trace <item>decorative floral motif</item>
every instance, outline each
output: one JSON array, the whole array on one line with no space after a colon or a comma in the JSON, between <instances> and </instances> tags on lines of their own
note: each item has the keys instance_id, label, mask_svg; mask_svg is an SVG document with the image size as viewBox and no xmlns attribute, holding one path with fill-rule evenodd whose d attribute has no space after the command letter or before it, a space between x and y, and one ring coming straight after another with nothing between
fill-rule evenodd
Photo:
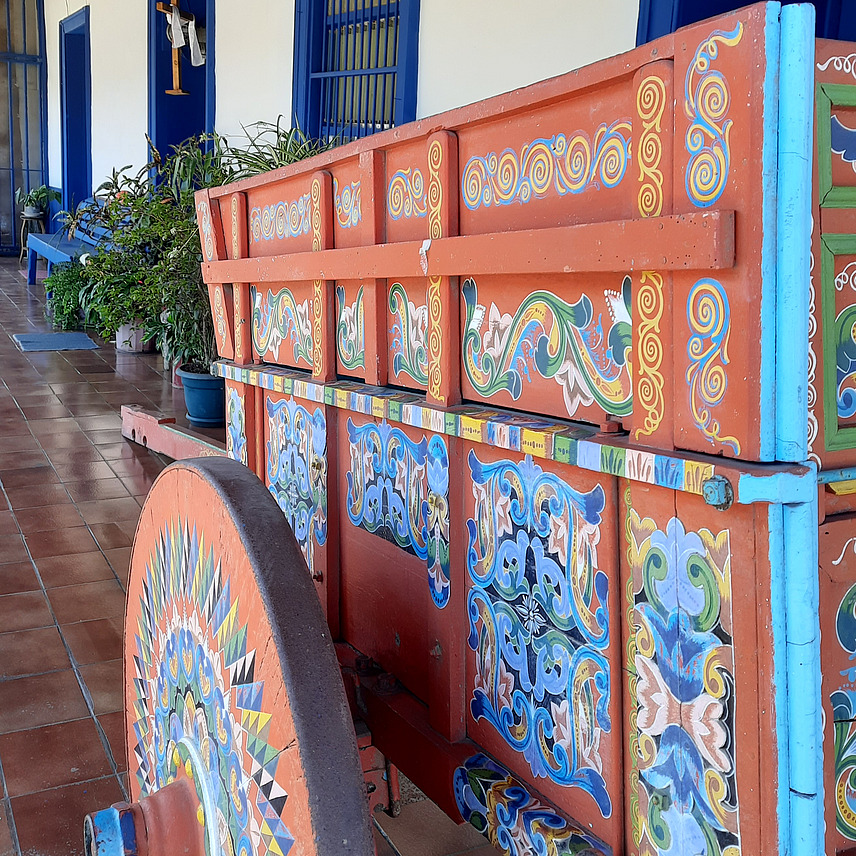
<instances>
[{"instance_id":1,"label":"decorative floral motif","mask_svg":"<svg viewBox=\"0 0 856 856\"><path fill-rule=\"evenodd\" d=\"M349 418L347 423L350 451L350 468L348 474L347 512L352 523L393 543L427 562L429 587L435 603L440 609L447 605L450 593L449 560L448 454L445 439L437 434L414 442L401 429L393 427L385 420L380 423L371 422L358 426Z\"/></svg>"},{"instance_id":2,"label":"decorative floral motif","mask_svg":"<svg viewBox=\"0 0 856 856\"><path fill-rule=\"evenodd\" d=\"M743 32L743 24L739 22L731 32L715 31L699 45L687 71L685 83L685 112L690 122L686 133L685 144L690 157L685 176L685 185L688 198L698 207L708 207L715 203L725 189L730 169L730 133L733 121L727 118L730 102L728 81L720 71L713 69L712 64L719 54L719 45L734 46L740 42Z\"/></svg>"},{"instance_id":3,"label":"decorative floral motif","mask_svg":"<svg viewBox=\"0 0 856 856\"><path fill-rule=\"evenodd\" d=\"M849 684L831 694L830 702L833 712L835 778L836 830L847 839L856 840L856 790L852 784L856 779L856 693L852 687L856 677L856 665L841 673ZM850 654L851 663L856 659L856 585L852 585L841 600L836 617L836 638L842 649ZM851 539L845 546L839 561L850 543Z\"/></svg>"},{"instance_id":4,"label":"decorative floral motif","mask_svg":"<svg viewBox=\"0 0 856 856\"><path fill-rule=\"evenodd\" d=\"M230 386L228 390L227 413L227 453L234 459L246 465L247 461L247 447L245 406L243 398L234 386Z\"/></svg>"},{"instance_id":5,"label":"decorative floral motif","mask_svg":"<svg viewBox=\"0 0 856 856\"><path fill-rule=\"evenodd\" d=\"M357 180L343 186L340 194L338 181L334 176L333 181L335 206L339 225L345 229L356 227L361 221L361 202L360 181Z\"/></svg>"},{"instance_id":6,"label":"decorative floral motif","mask_svg":"<svg viewBox=\"0 0 856 856\"><path fill-rule=\"evenodd\" d=\"M355 301L349 305L345 303L345 290L343 286L336 286L338 312L337 329L337 350L340 363L345 369L352 370L365 366L365 333L363 299L363 285L359 288Z\"/></svg>"},{"instance_id":7,"label":"decorative floral motif","mask_svg":"<svg viewBox=\"0 0 856 856\"><path fill-rule=\"evenodd\" d=\"M856 53L850 53L852 54L835 56L831 57L822 63L817 64L818 71L825 71L831 63L834 70L843 72L856 78Z\"/></svg>"},{"instance_id":8,"label":"decorative floral motif","mask_svg":"<svg viewBox=\"0 0 856 856\"><path fill-rule=\"evenodd\" d=\"M654 854L703 853L707 856L739 856L738 803L735 763L733 648L731 634L731 555L729 530L686 532L680 519L671 517L663 533L650 518L641 519L633 508L629 512L628 551L632 573L632 623L636 704L630 741L636 752L639 851Z\"/></svg>"},{"instance_id":9,"label":"decorative floral motif","mask_svg":"<svg viewBox=\"0 0 856 856\"><path fill-rule=\"evenodd\" d=\"M687 317L691 334L687 343L687 354L690 362L686 372L691 407L695 423L712 445L717 442L728 446L739 456L741 447L736 437L721 434L721 425L713 416L712 409L721 403L727 389L727 376L725 367L729 364L728 345L730 334L730 308L726 292L720 283L713 279L703 278L694 285L689 295L687 305Z\"/></svg>"},{"instance_id":10,"label":"decorative floral motif","mask_svg":"<svg viewBox=\"0 0 856 856\"><path fill-rule=\"evenodd\" d=\"M265 240L293 238L310 232L311 216L310 194L306 193L296 200L290 202L282 201L268 206L252 208L250 216L250 229L253 242L258 242Z\"/></svg>"},{"instance_id":11,"label":"decorative floral motif","mask_svg":"<svg viewBox=\"0 0 856 856\"><path fill-rule=\"evenodd\" d=\"M509 147L497 155L494 151L487 156L471 156L464 168L461 181L462 198L466 206L472 210L493 205L506 205L515 202L526 203L535 198L543 198L553 191L559 196L581 193L591 187L613 188L621 182L630 158L630 121L617 120L608 126L604 122L596 129L593 140L584 130L577 131L570 137L560 133L548 138L538 138L523 146L519 154Z\"/></svg>"},{"instance_id":12,"label":"decorative floral motif","mask_svg":"<svg viewBox=\"0 0 856 856\"><path fill-rule=\"evenodd\" d=\"M227 343L227 326L223 296L223 289L221 284L217 284L213 287L214 295L214 316L216 336L218 346L218 350L221 356L225 354Z\"/></svg>"},{"instance_id":13,"label":"decorative floral motif","mask_svg":"<svg viewBox=\"0 0 856 856\"><path fill-rule=\"evenodd\" d=\"M470 758L455 771L454 786L457 804L463 818L484 834L497 850L507 856L602 856L610 852L608 847L580 828L573 826L534 796L502 766L482 753Z\"/></svg>"},{"instance_id":14,"label":"decorative floral motif","mask_svg":"<svg viewBox=\"0 0 856 856\"><path fill-rule=\"evenodd\" d=\"M409 219L413 217L425 217L427 213L424 178L420 168L409 168L396 171L390 180L387 193L387 210L394 221L402 218Z\"/></svg>"},{"instance_id":15,"label":"decorative floral motif","mask_svg":"<svg viewBox=\"0 0 856 856\"><path fill-rule=\"evenodd\" d=\"M632 411L632 382L628 358L631 348L631 279L625 276L620 292L606 292L612 318L608 332L604 335L602 314L595 315L590 298L584 294L575 304L569 304L551 292L535 291L527 296L512 316L500 313L495 304L491 305L486 332L481 333L486 311L478 302L477 285L471 278L461 285L466 307L466 321L463 344L464 364L467 377L479 394L489 397L504 389L515 401L521 396L524 376L529 382L532 368L545 378L552 378L561 386L568 415L574 416L579 408L595 403L607 413L622 416Z\"/></svg>"},{"instance_id":16,"label":"decorative floral motif","mask_svg":"<svg viewBox=\"0 0 856 856\"><path fill-rule=\"evenodd\" d=\"M837 415L839 419L850 419L856 412L856 304L851 304L843 309L836 317L834 332L836 349Z\"/></svg>"},{"instance_id":17,"label":"decorative floral motif","mask_svg":"<svg viewBox=\"0 0 856 856\"><path fill-rule=\"evenodd\" d=\"M236 194L232 196L231 203L232 227L232 259L239 259L240 253L239 240L240 236L239 231L238 210L239 206L238 195Z\"/></svg>"},{"instance_id":18,"label":"decorative floral motif","mask_svg":"<svg viewBox=\"0 0 856 856\"><path fill-rule=\"evenodd\" d=\"M475 500L475 515L466 521L469 535L467 566L472 586L468 597L469 647L476 652L476 669L471 711L475 720L486 719L511 747L522 754L536 777L547 777L559 785L579 787L591 795L604 818L612 814L612 801L604 782L600 741L609 733L610 668L605 655L610 643L607 575L598 568L597 549L605 497L600 485L587 493L578 492L552 473L544 472L528 454L521 464L508 460L483 464L472 450L468 458Z\"/></svg>"},{"instance_id":19,"label":"decorative floral motif","mask_svg":"<svg viewBox=\"0 0 856 856\"><path fill-rule=\"evenodd\" d=\"M661 370L663 358L663 347L660 337L660 324L664 310L663 279L660 274L653 272L642 272L636 299L636 314L639 319L638 332L638 354L639 362L636 389L640 407L644 409L645 415L643 424L634 431L636 439L642 436L651 435L659 426L662 420L664 411L664 378Z\"/></svg>"},{"instance_id":20,"label":"decorative floral motif","mask_svg":"<svg viewBox=\"0 0 856 856\"><path fill-rule=\"evenodd\" d=\"M393 371L396 377L403 373L422 385L427 385L427 373L428 365L427 346L428 308L426 304L417 306L411 301L401 283L393 282L389 294L389 311L395 318L392 329L392 359Z\"/></svg>"},{"instance_id":21,"label":"decorative floral motif","mask_svg":"<svg viewBox=\"0 0 856 856\"><path fill-rule=\"evenodd\" d=\"M143 798L166 785L175 776L179 741L190 740L205 761L216 799L219 852L245 856L286 856L295 840L280 819L288 795L277 779L278 758L282 748L269 745L266 726L271 717L263 681L254 681L256 650L247 650L247 617L237 597L231 592L229 575L199 532L186 521L178 520L162 530L157 548L147 565L136 625L127 627L135 645L133 698L130 703L132 770Z\"/></svg>"},{"instance_id":22,"label":"decorative floral motif","mask_svg":"<svg viewBox=\"0 0 856 856\"><path fill-rule=\"evenodd\" d=\"M267 398L266 405L268 420L267 464L266 469L269 489L288 521L305 557L310 573L316 574L315 545L325 545L327 536L327 487L326 422L323 410L317 407L313 414L290 397L277 401Z\"/></svg>"},{"instance_id":23,"label":"decorative floral motif","mask_svg":"<svg viewBox=\"0 0 856 856\"><path fill-rule=\"evenodd\" d=\"M290 288L283 288L276 292L261 292L254 289L252 296L253 304L252 329L253 343L257 353L263 356L270 353L275 361L280 361L280 345L287 339L293 344L293 359L295 363L302 361L311 365L313 352L311 311L308 298L298 305Z\"/></svg>"},{"instance_id":24,"label":"decorative floral motif","mask_svg":"<svg viewBox=\"0 0 856 856\"><path fill-rule=\"evenodd\" d=\"M196 205L197 213L197 218L202 234L202 244L206 260L210 262L214 259L214 240L210 209L208 201L202 200Z\"/></svg>"},{"instance_id":25,"label":"decorative floral motif","mask_svg":"<svg viewBox=\"0 0 856 856\"><path fill-rule=\"evenodd\" d=\"M809 299L808 332L809 336L808 349L808 380L807 393L808 415L808 432L807 447L810 459L820 465L820 458L814 450L814 444L817 438L819 429L818 419L815 410L817 403L816 375L817 371L817 355L814 342L817 331L816 302L816 289L814 277L815 258L814 253L810 251L809 290Z\"/></svg>"},{"instance_id":26,"label":"decorative floral motif","mask_svg":"<svg viewBox=\"0 0 856 856\"><path fill-rule=\"evenodd\" d=\"M666 83L658 76L650 76L643 80L637 92L637 110L643 129L639 139L638 154L640 171L639 178L641 184L637 199L639 214L644 217L655 217L661 215L663 203L663 176L660 166L662 155L662 143L660 139L661 124L666 102Z\"/></svg>"}]
</instances>

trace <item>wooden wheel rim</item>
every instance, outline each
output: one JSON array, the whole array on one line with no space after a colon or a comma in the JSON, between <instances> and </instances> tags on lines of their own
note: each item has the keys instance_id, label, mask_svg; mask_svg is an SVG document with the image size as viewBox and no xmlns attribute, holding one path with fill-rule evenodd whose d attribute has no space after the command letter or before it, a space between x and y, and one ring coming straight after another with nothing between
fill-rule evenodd
<instances>
[{"instance_id":1,"label":"wooden wheel rim","mask_svg":"<svg viewBox=\"0 0 856 856\"><path fill-rule=\"evenodd\" d=\"M144 505L132 553L125 635L125 698L130 790L136 801L171 782L186 759L179 746L190 739L205 761L217 807L217 835L209 836L208 856L373 854L364 787L352 724L331 639L299 547L269 492L246 467L223 457L175 463L158 478Z\"/></svg>"}]
</instances>

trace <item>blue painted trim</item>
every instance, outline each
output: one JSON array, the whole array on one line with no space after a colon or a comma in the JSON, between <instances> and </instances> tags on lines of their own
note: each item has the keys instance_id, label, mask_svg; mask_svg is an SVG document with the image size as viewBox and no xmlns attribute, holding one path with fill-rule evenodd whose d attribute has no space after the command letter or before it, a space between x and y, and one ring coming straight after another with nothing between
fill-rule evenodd
<instances>
[{"instance_id":1,"label":"blue painted trim","mask_svg":"<svg viewBox=\"0 0 856 856\"><path fill-rule=\"evenodd\" d=\"M764 475L745 473L739 475L737 489L737 503L745 505L760 503L783 504L806 503L816 499L817 491L815 470L807 470L802 473L779 471Z\"/></svg>"},{"instance_id":2,"label":"blue painted trim","mask_svg":"<svg viewBox=\"0 0 856 856\"><path fill-rule=\"evenodd\" d=\"M780 461L801 461L807 458L808 416L807 388L808 366L809 282L811 227L811 191L813 150L815 13L812 4L788 5L782 9L781 76L779 92L779 150L777 288L775 381L776 393L776 459Z\"/></svg>"},{"instance_id":3,"label":"blue painted trim","mask_svg":"<svg viewBox=\"0 0 856 856\"><path fill-rule=\"evenodd\" d=\"M817 480L819 484L825 484L844 481L856 480L856 467L845 467L845 468L823 471L818 474Z\"/></svg>"},{"instance_id":4,"label":"blue painted trim","mask_svg":"<svg viewBox=\"0 0 856 856\"><path fill-rule=\"evenodd\" d=\"M763 94L762 191L761 301L760 314L761 323L760 412L765 417L760 420L760 460L765 461L776 460L776 425L773 415L776 411L776 351L777 265L778 191L777 184L780 95L779 90L781 35L779 3L768 3L766 7L765 34L765 70Z\"/></svg>"},{"instance_id":5,"label":"blue painted trim","mask_svg":"<svg viewBox=\"0 0 856 856\"><path fill-rule=\"evenodd\" d=\"M420 6L420 0L407 0L399 5L399 40L397 60L397 81L394 114L394 125L399 125L416 120L416 116Z\"/></svg>"},{"instance_id":6,"label":"blue painted trim","mask_svg":"<svg viewBox=\"0 0 856 856\"><path fill-rule=\"evenodd\" d=\"M59 22L61 141L63 204L64 210L71 210L79 200L72 200L71 195L75 185L80 184L84 189L82 198L88 197L92 193L91 132L91 61L90 10L88 5ZM65 39L71 35L82 35L85 40L85 59L83 69L77 69L83 73L84 105L83 116L75 108L73 121L82 128L68 128L69 119L66 101L68 86L65 58ZM79 139L85 149L86 155L78 166L79 173L75 176L74 180L70 179L68 149L68 138L72 135Z\"/></svg>"},{"instance_id":7,"label":"blue painted trim","mask_svg":"<svg viewBox=\"0 0 856 856\"><path fill-rule=\"evenodd\" d=\"M788 719L788 768L790 816L790 854L824 854L823 743L821 692L821 653L820 649L817 497L812 502L783 506L784 568L786 582Z\"/></svg>"},{"instance_id":8,"label":"blue painted trim","mask_svg":"<svg viewBox=\"0 0 856 856\"><path fill-rule=\"evenodd\" d=\"M768 507L768 532L769 540L768 551L770 566L770 602L772 625L774 669L773 683L775 707L777 759L777 806L779 845L778 852L784 856L789 853L790 825L789 739L787 646L787 614L785 594L784 539L784 523L783 506L771 503Z\"/></svg>"}]
</instances>

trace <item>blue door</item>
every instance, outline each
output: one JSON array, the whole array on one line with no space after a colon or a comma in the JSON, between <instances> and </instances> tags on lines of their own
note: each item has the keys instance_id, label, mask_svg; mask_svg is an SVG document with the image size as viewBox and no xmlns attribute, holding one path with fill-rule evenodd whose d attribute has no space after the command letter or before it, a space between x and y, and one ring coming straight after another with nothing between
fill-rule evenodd
<instances>
[{"instance_id":1,"label":"blue door","mask_svg":"<svg viewBox=\"0 0 856 856\"><path fill-rule=\"evenodd\" d=\"M63 207L67 210L73 210L83 200L92 195L90 49L89 8L85 8L60 22L60 75Z\"/></svg>"}]
</instances>

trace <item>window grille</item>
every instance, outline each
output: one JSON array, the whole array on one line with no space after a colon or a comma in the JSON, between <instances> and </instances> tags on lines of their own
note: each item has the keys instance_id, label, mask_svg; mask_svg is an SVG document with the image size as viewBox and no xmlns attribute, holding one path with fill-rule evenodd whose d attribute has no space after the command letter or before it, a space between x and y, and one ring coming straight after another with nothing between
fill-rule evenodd
<instances>
[{"instance_id":1,"label":"window grille","mask_svg":"<svg viewBox=\"0 0 856 856\"><path fill-rule=\"evenodd\" d=\"M326 0L322 3L306 1L298 4L297 48L295 59L295 104L298 123L307 134L327 140L346 142L415 119L418 0Z\"/></svg>"}]
</instances>

